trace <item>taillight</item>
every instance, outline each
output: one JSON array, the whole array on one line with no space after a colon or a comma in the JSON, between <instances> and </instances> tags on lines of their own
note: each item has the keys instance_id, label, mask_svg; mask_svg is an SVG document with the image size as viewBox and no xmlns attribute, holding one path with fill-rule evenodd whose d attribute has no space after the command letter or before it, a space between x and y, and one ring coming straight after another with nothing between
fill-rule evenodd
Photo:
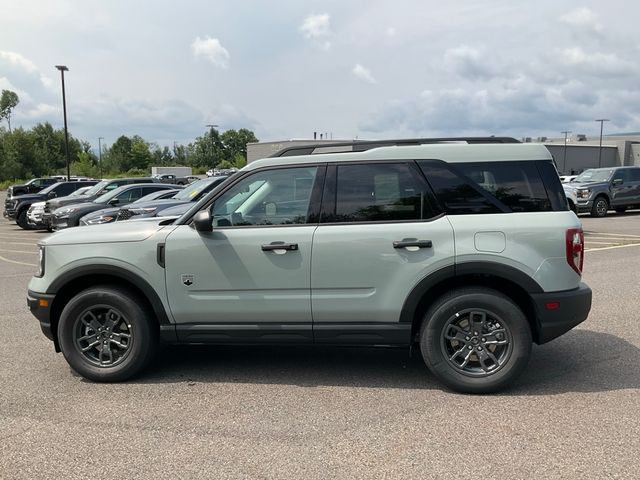
<instances>
[{"instance_id":1,"label":"taillight","mask_svg":"<svg viewBox=\"0 0 640 480\"><path fill-rule=\"evenodd\" d=\"M584 234L582 228L574 228L572 229L568 229L566 233L566 258L569 265L579 274L580 276L583 268L584 256Z\"/></svg>"}]
</instances>

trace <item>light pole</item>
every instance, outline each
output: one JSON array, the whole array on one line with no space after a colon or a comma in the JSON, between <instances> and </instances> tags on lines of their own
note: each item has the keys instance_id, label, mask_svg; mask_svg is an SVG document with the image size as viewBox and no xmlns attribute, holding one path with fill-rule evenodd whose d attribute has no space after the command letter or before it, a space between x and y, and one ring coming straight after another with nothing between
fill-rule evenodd
<instances>
[{"instance_id":1,"label":"light pole","mask_svg":"<svg viewBox=\"0 0 640 480\"><path fill-rule=\"evenodd\" d=\"M601 166L601 162L602 144L603 130L603 126L604 122L607 122L611 120L607 119L596 119L595 121L600 123L600 129L599 150L598 165L599 169Z\"/></svg>"},{"instance_id":2,"label":"light pole","mask_svg":"<svg viewBox=\"0 0 640 480\"><path fill-rule=\"evenodd\" d=\"M569 131L563 131L560 133L563 133L565 137L564 138L563 160L563 174L566 174L566 160L567 140L567 135L573 132Z\"/></svg>"},{"instance_id":3,"label":"light pole","mask_svg":"<svg viewBox=\"0 0 640 480\"><path fill-rule=\"evenodd\" d=\"M99 145L99 172L100 178L101 180L103 175L102 172L102 159L101 144L101 140L105 138L103 137L98 137Z\"/></svg>"},{"instance_id":4,"label":"light pole","mask_svg":"<svg viewBox=\"0 0 640 480\"><path fill-rule=\"evenodd\" d=\"M54 67L61 72L62 87L63 107L64 124L65 136L65 151L67 167L67 180L70 180L70 155L68 141L68 130L67 123L66 104L65 87L64 76L64 72L69 70L67 66L63 65L57 65Z\"/></svg>"},{"instance_id":5,"label":"light pole","mask_svg":"<svg viewBox=\"0 0 640 480\"><path fill-rule=\"evenodd\" d=\"M206 127L210 128L210 133L212 148L212 156L213 157L215 147L215 144L213 134L214 128L218 128L218 124L207 124ZM216 160L212 158L212 160L211 161L211 168L215 168L214 160Z\"/></svg>"}]
</instances>

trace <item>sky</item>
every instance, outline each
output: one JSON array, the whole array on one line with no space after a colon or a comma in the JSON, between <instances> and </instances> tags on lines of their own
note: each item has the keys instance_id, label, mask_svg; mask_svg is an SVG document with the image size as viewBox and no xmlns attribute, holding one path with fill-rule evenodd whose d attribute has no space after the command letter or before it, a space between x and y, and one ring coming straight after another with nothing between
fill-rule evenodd
<instances>
[{"instance_id":1,"label":"sky","mask_svg":"<svg viewBox=\"0 0 640 480\"><path fill-rule=\"evenodd\" d=\"M53 66L63 64L70 69L65 75L69 132L95 145L99 136L109 145L120 135L138 135L161 146L187 142L202 134L208 124L218 125L219 130L250 128L262 142L312 137L314 132L325 132L335 139L366 139L477 135L541 136L560 137L565 130L597 137L600 125L593 120L606 117L605 133L640 132L640 3L625 1L476 0L316 1L192 1L0 0L0 88L16 91L21 100L12 117L12 126L28 127L46 121L61 129L63 123L60 73Z\"/></svg>"}]
</instances>

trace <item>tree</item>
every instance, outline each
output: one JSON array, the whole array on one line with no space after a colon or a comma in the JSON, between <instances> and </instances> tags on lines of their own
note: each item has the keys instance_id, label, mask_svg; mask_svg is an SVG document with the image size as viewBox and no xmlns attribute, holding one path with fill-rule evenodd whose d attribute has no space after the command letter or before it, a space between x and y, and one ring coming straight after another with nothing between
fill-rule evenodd
<instances>
[{"instance_id":1,"label":"tree","mask_svg":"<svg viewBox=\"0 0 640 480\"><path fill-rule=\"evenodd\" d=\"M15 92L8 90L3 89L0 98L0 119L6 118L8 123L9 133L11 133L11 118L12 110L18 105L19 101L19 97Z\"/></svg>"}]
</instances>

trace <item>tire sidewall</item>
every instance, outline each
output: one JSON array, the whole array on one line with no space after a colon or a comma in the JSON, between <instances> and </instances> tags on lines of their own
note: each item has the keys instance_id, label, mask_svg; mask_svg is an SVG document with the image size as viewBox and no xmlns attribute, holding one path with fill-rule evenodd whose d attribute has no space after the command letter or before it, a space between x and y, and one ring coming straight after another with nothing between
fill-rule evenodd
<instances>
[{"instance_id":1,"label":"tire sidewall","mask_svg":"<svg viewBox=\"0 0 640 480\"><path fill-rule=\"evenodd\" d=\"M532 339L530 327L522 311L508 297L489 289L470 289L454 292L439 299L426 314L420 337L420 343L422 354L429 370L446 385L454 390L466 393L487 393L502 389L514 380L525 368L529 360L532 344ZM510 355L505 364L495 373L487 377L478 378L461 372L452 366L442 351L441 340L442 332L448 320L459 311L469 308L480 308L497 315L507 327L510 333L512 345Z\"/></svg>"},{"instance_id":2,"label":"tire sidewall","mask_svg":"<svg viewBox=\"0 0 640 480\"><path fill-rule=\"evenodd\" d=\"M63 309L58 327L58 336L62 353L72 369L84 377L91 380L105 382L126 380L137 373L145 367L150 359L157 343L157 332L151 327L151 323L147 314L140 306L140 300L135 298L131 294L119 289L98 287L85 290L74 297ZM77 317L91 306L99 304L111 306L119 310L124 316L131 328L132 334L131 350L123 361L112 367L99 367L89 362L75 346L74 333L74 327Z\"/></svg>"},{"instance_id":3,"label":"tire sidewall","mask_svg":"<svg viewBox=\"0 0 640 480\"><path fill-rule=\"evenodd\" d=\"M610 205L606 198L602 196L595 198L592 210L592 216L599 218L605 217L610 207ZM597 207L599 202L605 202L606 206L606 209L603 214L599 212Z\"/></svg>"}]
</instances>

